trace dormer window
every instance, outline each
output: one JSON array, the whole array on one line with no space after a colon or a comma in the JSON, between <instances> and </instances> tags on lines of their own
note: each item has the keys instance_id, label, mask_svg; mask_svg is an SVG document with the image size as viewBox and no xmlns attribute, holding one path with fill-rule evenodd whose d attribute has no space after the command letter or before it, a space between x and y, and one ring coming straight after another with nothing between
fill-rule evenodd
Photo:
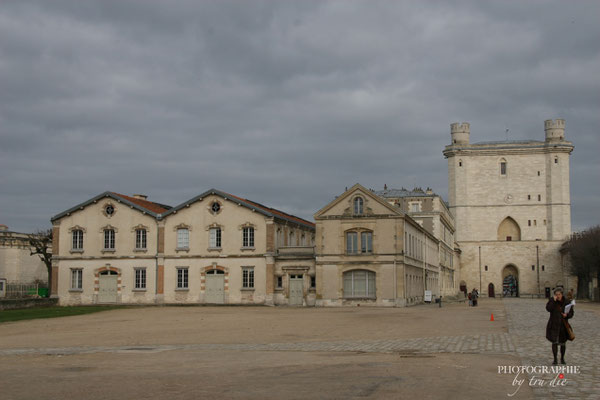
<instances>
[{"instance_id":1,"label":"dormer window","mask_svg":"<svg viewBox=\"0 0 600 400\"><path fill-rule=\"evenodd\" d=\"M356 197L354 200L354 214L357 215L362 215L363 213L363 207L364 201L362 197Z\"/></svg>"}]
</instances>

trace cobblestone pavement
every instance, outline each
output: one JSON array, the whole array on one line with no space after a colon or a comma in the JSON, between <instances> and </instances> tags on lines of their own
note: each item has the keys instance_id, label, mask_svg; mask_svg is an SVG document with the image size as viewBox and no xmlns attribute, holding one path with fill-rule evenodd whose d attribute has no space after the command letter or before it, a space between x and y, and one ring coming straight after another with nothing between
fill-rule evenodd
<instances>
[{"instance_id":1,"label":"cobblestone pavement","mask_svg":"<svg viewBox=\"0 0 600 400\"><path fill-rule=\"evenodd\" d=\"M576 375L565 374L568 381L566 386L552 389L547 387L534 387L533 391L536 397L550 399L600 399L600 342L597 337L600 330L600 319L592 312L579 309L576 305L574 317L570 321L576 336L575 340L567 343L567 349L565 358L567 365L580 366L580 374ZM522 365L551 365L553 357L550 344L545 337L545 330L548 318L548 314L545 308L546 301L538 299L503 299L506 310L510 336L522 361ZM546 380L551 376L545 376Z\"/></svg>"}]
</instances>

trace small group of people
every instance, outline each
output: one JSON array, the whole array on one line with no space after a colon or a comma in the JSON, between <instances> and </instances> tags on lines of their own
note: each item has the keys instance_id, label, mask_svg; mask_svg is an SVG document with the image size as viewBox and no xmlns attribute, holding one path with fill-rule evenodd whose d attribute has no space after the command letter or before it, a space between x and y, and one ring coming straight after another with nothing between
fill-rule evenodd
<instances>
[{"instance_id":1,"label":"small group of people","mask_svg":"<svg viewBox=\"0 0 600 400\"><path fill-rule=\"evenodd\" d=\"M565 312L568 305L573 302L573 296L571 290L565 298L562 288L557 288L553 290L553 295L548 301L546 305L546 309L550 314L546 329L546 338L552 343L553 361L553 365L558 365L558 347L560 346L561 359L560 360L561 364L566 364L565 357L567 340L572 340L568 335L567 328L571 329L567 321L572 318L574 314L574 310L573 303L567 312Z\"/></svg>"},{"instance_id":2,"label":"small group of people","mask_svg":"<svg viewBox=\"0 0 600 400\"><path fill-rule=\"evenodd\" d=\"M469 304L469 306L477 306L477 299L479 296L478 290L475 288L474 288L471 293L468 294Z\"/></svg>"}]
</instances>

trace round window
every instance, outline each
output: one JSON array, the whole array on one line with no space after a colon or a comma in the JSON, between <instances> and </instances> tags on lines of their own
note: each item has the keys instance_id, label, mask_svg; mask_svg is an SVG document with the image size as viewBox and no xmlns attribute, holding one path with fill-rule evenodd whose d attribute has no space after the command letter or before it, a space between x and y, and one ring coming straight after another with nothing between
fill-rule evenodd
<instances>
[{"instance_id":1,"label":"round window","mask_svg":"<svg viewBox=\"0 0 600 400\"><path fill-rule=\"evenodd\" d=\"M220 209L220 204L218 202L214 202L211 207L213 212L217 213Z\"/></svg>"},{"instance_id":2,"label":"round window","mask_svg":"<svg viewBox=\"0 0 600 400\"><path fill-rule=\"evenodd\" d=\"M106 214L108 215L112 215L114 212L114 207L111 205L107 205L105 209Z\"/></svg>"}]
</instances>

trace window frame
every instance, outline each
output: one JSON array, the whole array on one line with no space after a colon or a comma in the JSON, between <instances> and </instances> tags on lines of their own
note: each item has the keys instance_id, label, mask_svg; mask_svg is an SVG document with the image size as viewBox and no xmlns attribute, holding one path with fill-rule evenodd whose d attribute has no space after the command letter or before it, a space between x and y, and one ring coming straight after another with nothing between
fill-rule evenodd
<instances>
[{"instance_id":1,"label":"window frame","mask_svg":"<svg viewBox=\"0 0 600 400\"><path fill-rule=\"evenodd\" d=\"M212 249L221 249L222 247L222 231L221 227L213 227L209 228L209 248Z\"/></svg>"},{"instance_id":2,"label":"window frame","mask_svg":"<svg viewBox=\"0 0 600 400\"><path fill-rule=\"evenodd\" d=\"M242 269L242 290L254 290L255 288L255 280L254 267L252 266L243 266Z\"/></svg>"},{"instance_id":3,"label":"window frame","mask_svg":"<svg viewBox=\"0 0 600 400\"><path fill-rule=\"evenodd\" d=\"M83 268L72 268L71 271L71 275L70 290L73 291L83 291Z\"/></svg>"},{"instance_id":4,"label":"window frame","mask_svg":"<svg viewBox=\"0 0 600 400\"><path fill-rule=\"evenodd\" d=\"M345 255L369 255L373 254L373 240L374 234L372 230L361 228L351 229L345 232ZM350 240L351 237L355 239ZM352 244L352 246L348 245Z\"/></svg>"},{"instance_id":5,"label":"window frame","mask_svg":"<svg viewBox=\"0 0 600 400\"><path fill-rule=\"evenodd\" d=\"M255 242L254 227L251 226L247 226L242 228L242 247L245 248L254 248L255 246Z\"/></svg>"},{"instance_id":6,"label":"window frame","mask_svg":"<svg viewBox=\"0 0 600 400\"><path fill-rule=\"evenodd\" d=\"M177 228L176 232L177 236L176 241L177 239L176 248L179 249L189 249L189 241L190 243L189 235L189 228Z\"/></svg>"},{"instance_id":7,"label":"window frame","mask_svg":"<svg viewBox=\"0 0 600 400\"><path fill-rule=\"evenodd\" d=\"M189 267L176 267L177 274L176 279L176 290L189 290Z\"/></svg>"},{"instance_id":8,"label":"window frame","mask_svg":"<svg viewBox=\"0 0 600 400\"><path fill-rule=\"evenodd\" d=\"M147 288L147 268L145 267L138 267L134 268L134 290L139 291L145 291Z\"/></svg>"},{"instance_id":9,"label":"window frame","mask_svg":"<svg viewBox=\"0 0 600 400\"><path fill-rule=\"evenodd\" d=\"M343 299L376 299L377 294L376 281L376 272L364 269L352 269L354 270L345 271L342 275ZM358 272L365 273L365 282L364 295L356 295L355 284L355 273ZM351 276L350 283L351 281L351 294L347 293L346 286L347 280L347 276ZM372 287L373 293L370 293L370 282L372 282Z\"/></svg>"},{"instance_id":10,"label":"window frame","mask_svg":"<svg viewBox=\"0 0 600 400\"><path fill-rule=\"evenodd\" d=\"M353 200L353 214L356 215L363 215L364 213L364 199L360 196L356 196Z\"/></svg>"},{"instance_id":11,"label":"window frame","mask_svg":"<svg viewBox=\"0 0 600 400\"><path fill-rule=\"evenodd\" d=\"M147 250L147 230L144 228L137 228L135 231L135 249L138 250Z\"/></svg>"},{"instance_id":12,"label":"window frame","mask_svg":"<svg viewBox=\"0 0 600 400\"><path fill-rule=\"evenodd\" d=\"M82 229L76 229L72 231L72 251L83 251L84 235L84 233Z\"/></svg>"},{"instance_id":13,"label":"window frame","mask_svg":"<svg viewBox=\"0 0 600 400\"><path fill-rule=\"evenodd\" d=\"M107 228L103 230L104 238L104 245L103 250L106 251L115 251L116 249L116 233L115 229L111 228Z\"/></svg>"}]
</instances>

